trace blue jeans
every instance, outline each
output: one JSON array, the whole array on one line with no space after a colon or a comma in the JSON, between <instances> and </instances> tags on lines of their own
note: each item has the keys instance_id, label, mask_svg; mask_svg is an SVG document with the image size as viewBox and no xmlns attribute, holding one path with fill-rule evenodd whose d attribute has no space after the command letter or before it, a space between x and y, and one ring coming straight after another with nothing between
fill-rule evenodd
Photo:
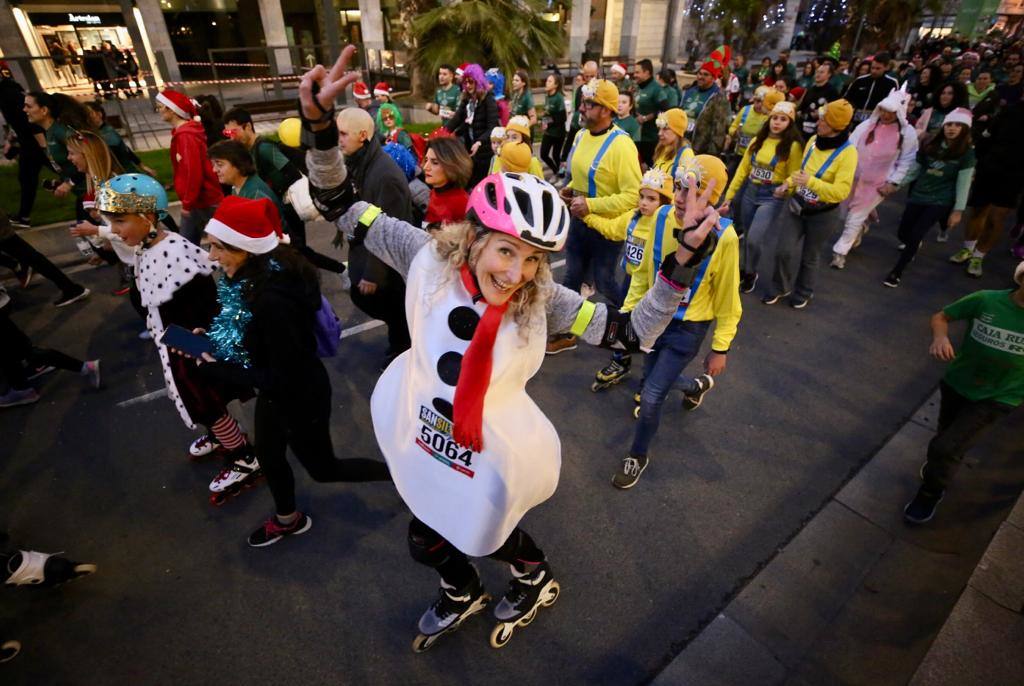
<instances>
[{"instance_id":1,"label":"blue jeans","mask_svg":"<svg viewBox=\"0 0 1024 686\"><path fill-rule=\"evenodd\" d=\"M769 234L777 215L783 204L783 200L775 198L773 194L775 187L769 184L758 185L748 182L744 186L740 200L739 216L745 229L743 248L741 252L741 273L757 273L762 253L769 240Z\"/></svg>"},{"instance_id":2,"label":"blue jeans","mask_svg":"<svg viewBox=\"0 0 1024 686\"><path fill-rule=\"evenodd\" d=\"M655 344L653 350L645 356L640 408L640 412L630 453L638 456L647 454L650 443L657 431L660 422L661 408L669 393L678 381L682 392L695 390L692 377L681 377L682 372L698 353L711 322L684 321L672 320Z\"/></svg>"},{"instance_id":3,"label":"blue jeans","mask_svg":"<svg viewBox=\"0 0 1024 686\"><path fill-rule=\"evenodd\" d=\"M617 308L622 305L621 286L616 281L616 275L623 242L607 240L595 230L590 228L579 218L572 217L566 247L566 258L567 268L563 283L565 287L578 292L590 267L593 272L596 290Z\"/></svg>"}]
</instances>

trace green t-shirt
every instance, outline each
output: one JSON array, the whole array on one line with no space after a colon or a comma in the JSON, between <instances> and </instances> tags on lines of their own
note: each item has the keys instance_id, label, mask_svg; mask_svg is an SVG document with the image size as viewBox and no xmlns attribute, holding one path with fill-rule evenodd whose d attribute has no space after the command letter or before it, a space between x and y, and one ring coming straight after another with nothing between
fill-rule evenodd
<instances>
[{"instance_id":1,"label":"green t-shirt","mask_svg":"<svg viewBox=\"0 0 1024 686\"><path fill-rule=\"evenodd\" d=\"M666 109L664 91L653 77L644 84L638 84L635 102L637 115L647 115L656 114ZM658 137L658 132L655 117L641 124L641 142L656 142Z\"/></svg>"},{"instance_id":2,"label":"green t-shirt","mask_svg":"<svg viewBox=\"0 0 1024 686\"><path fill-rule=\"evenodd\" d=\"M546 95L545 102L545 108L542 123L546 125L543 135L549 138L561 138L565 136L566 111L565 108L566 104L564 94L558 89L554 94Z\"/></svg>"},{"instance_id":3,"label":"green t-shirt","mask_svg":"<svg viewBox=\"0 0 1024 686\"><path fill-rule=\"evenodd\" d=\"M662 87L665 104L664 106L666 110L679 107L680 99L680 91L675 86L667 85Z\"/></svg>"},{"instance_id":4,"label":"green t-shirt","mask_svg":"<svg viewBox=\"0 0 1024 686\"><path fill-rule=\"evenodd\" d=\"M294 180L287 172L291 162L272 141L258 138L251 151L259 177L264 181L279 195L283 194Z\"/></svg>"},{"instance_id":5,"label":"green t-shirt","mask_svg":"<svg viewBox=\"0 0 1024 686\"><path fill-rule=\"evenodd\" d=\"M438 105L440 118L445 122L452 117L458 108L461 91L458 85L453 84L446 89L442 88L435 89L434 103Z\"/></svg>"},{"instance_id":6,"label":"green t-shirt","mask_svg":"<svg viewBox=\"0 0 1024 686\"><path fill-rule=\"evenodd\" d=\"M48 155L55 171L59 170L61 177L66 180L71 180L74 185L72 192L80 198L85 192L85 177L70 161L67 154L67 139L69 135L69 129L55 120L50 128L45 131L45 137Z\"/></svg>"},{"instance_id":7,"label":"green t-shirt","mask_svg":"<svg viewBox=\"0 0 1024 686\"><path fill-rule=\"evenodd\" d=\"M239 197L252 200L255 199L265 198L270 200L274 203L283 222L285 221L284 206L281 199L263 179L256 175L248 177L235 194ZM288 226L283 226L284 233L291 233Z\"/></svg>"},{"instance_id":8,"label":"green t-shirt","mask_svg":"<svg viewBox=\"0 0 1024 686\"><path fill-rule=\"evenodd\" d=\"M510 99L510 116L514 116L518 115L529 116L530 112L534 109L534 103L532 93L528 88L524 88L521 94L515 95Z\"/></svg>"},{"instance_id":9,"label":"green t-shirt","mask_svg":"<svg viewBox=\"0 0 1024 686\"><path fill-rule=\"evenodd\" d=\"M1017 407L1024 402L1024 309L1012 300L1013 290L982 290L966 296L946 307L944 312L951 320L968 320L968 329L956 357L947 369L944 379L954 390L972 401L992 400Z\"/></svg>"},{"instance_id":10,"label":"green t-shirt","mask_svg":"<svg viewBox=\"0 0 1024 686\"><path fill-rule=\"evenodd\" d=\"M909 191L908 200L920 204L954 207L956 199L957 178L961 170L972 168L976 165L974 149L969 149L961 158L941 160L919 151L916 161L920 170Z\"/></svg>"},{"instance_id":11,"label":"green t-shirt","mask_svg":"<svg viewBox=\"0 0 1024 686\"><path fill-rule=\"evenodd\" d=\"M112 126L108 124L104 124L99 130L100 135L120 165L125 173L140 173L140 168L138 167L139 159L127 145L123 139Z\"/></svg>"},{"instance_id":12,"label":"green t-shirt","mask_svg":"<svg viewBox=\"0 0 1024 686\"><path fill-rule=\"evenodd\" d=\"M635 142L640 141L640 125L634 117L631 115L624 118L615 117L613 121L615 125L630 135L631 139Z\"/></svg>"}]
</instances>

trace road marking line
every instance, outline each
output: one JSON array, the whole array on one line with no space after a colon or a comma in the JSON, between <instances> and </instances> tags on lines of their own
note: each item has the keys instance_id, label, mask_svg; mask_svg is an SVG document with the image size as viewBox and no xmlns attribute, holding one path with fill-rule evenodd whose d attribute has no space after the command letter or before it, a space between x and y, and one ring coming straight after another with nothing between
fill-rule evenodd
<instances>
[{"instance_id":1,"label":"road marking line","mask_svg":"<svg viewBox=\"0 0 1024 686\"><path fill-rule=\"evenodd\" d=\"M383 326L384 322L380 320L370 320L351 327L344 330L341 336L342 339L362 333ZM142 403L166 396L166 388L154 391L117 403L117 407L128 407L133 405ZM552 269L558 268L565 265L565 260L559 260L551 264Z\"/></svg>"},{"instance_id":2,"label":"road marking line","mask_svg":"<svg viewBox=\"0 0 1024 686\"><path fill-rule=\"evenodd\" d=\"M126 407L145 402L166 396L166 388L162 388L157 390L117 403L117 407Z\"/></svg>"}]
</instances>

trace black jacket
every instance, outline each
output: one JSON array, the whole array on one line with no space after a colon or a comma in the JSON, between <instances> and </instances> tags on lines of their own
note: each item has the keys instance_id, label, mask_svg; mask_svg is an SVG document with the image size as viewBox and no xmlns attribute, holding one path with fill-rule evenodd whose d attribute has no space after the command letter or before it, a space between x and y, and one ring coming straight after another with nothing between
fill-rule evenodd
<instances>
[{"instance_id":1,"label":"black jacket","mask_svg":"<svg viewBox=\"0 0 1024 686\"><path fill-rule=\"evenodd\" d=\"M321 304L319 285L287 270L270 272L249 306L252 316L243 339L243 345L250 357L250 369L231 363L220 362L201 366L207 373L233 383L258 388L261 397L282 402L282 407L301 415L327 415L330 410L330 383L325 369L318 356L314 331L316 314ZM253 267L244 264L235 278L252 278Z\"/></svg>"},{"instance_id":2,"label":"black jacket","mask_svg":"<svg viewBox=\"0 0 1024 686\"><path fill-rule=\"evenodd\" d=\"M499 112L497 104L492 93L488 92L483 99L477 101L471 122L467 123L469 98L464 94L456 112L445 125L447 129L455 134L466 144L467 150L477 141L482 142L477 155L493 156L489 144L491 131L499 125Z\"/></svg>"},{"instance_id":3,"label":"black jacket","mask_svg":"<svg viewBox=\"0 0 1024 686\"><path fill-rule=\"evenodd\" d=\"M877 79L867 74L852 81L846 90L845 97L853 107L856 112L866 110L869 115L874 110L875 106L893 90L898 88L899 84L896 79L886 74Z\"/></svg>"},{"instance_id":4,"label":"black jacket","mask_svg":"<svg viewBox=\"0 0 1024 686\"><path fill-rule=\"evenodd\" d=\"M404 173L384 150L373 136L357 154L346 157L345 162L353 187L360 199L378 206L389 216L409 222L413 219L411 195ZM354 289L360 278L382 286L387 282L402 283L401 276L363 248L361 241L350 241L350 276Z\"/></svg>"}]
</instances>

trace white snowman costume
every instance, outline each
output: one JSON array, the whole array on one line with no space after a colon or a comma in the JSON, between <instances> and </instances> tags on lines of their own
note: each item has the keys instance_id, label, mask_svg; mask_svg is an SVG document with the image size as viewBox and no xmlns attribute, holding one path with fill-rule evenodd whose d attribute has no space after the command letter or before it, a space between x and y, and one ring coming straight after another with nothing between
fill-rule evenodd
<instances>
[{"instance_id":1,"label":"white snowman costume","mask_svg":"<svg viewBox=\"0 0 1024 686\"><path fill-rule=\"evenodd\" d=\"M451 438L453 400L462 360L487 304L474 302L458 275L439 257L427 232L382 214L373 221L364 241L368 249L407 279L406 309L413 347L395 359L380 378L371 398L371 412L376 436L398 491L415 516L467 555L485 557L501 547L527 511L551 497L557 485L561 459L561 444L552 424L525 392L526 382L541 368L548 333L574 331L587 343L600 344L606 332L607 312L603 305L587 304L579 293L554 284L543 303L545 311L531 330L523 332L507 312L498 329L492 351L492 371L483 406L483 448L477 453L457 445ZM651 347L675 313L683 290L660 279L629 316L642 347ZM341 156L335 151L311 151L307 158L311 171L311 183L320 188L332 188L339 180L334 165ZM359 201L335 221L339 228L352 236L361 215L371 206ZM577 321L582 309L586 315L582 325Z\"/></svg>"},{"instance_id":2,"label":"white snowman costume","mask_svg":"<svg viewBox=\"0 0 1024 686\"><path fill-rule=\"evenodd\" d=\"M502 318L492 352L492 371L484 402L482 452L475 452L457 445L451 437L454 395L463 357L487 305L482 299L476 304L463 284L429 246L419 250L407 273L406 310L413 346L394 361L381 376L372 395L371 409L375 434L400 494L415 516L449 540L458 549L472 556L485 556L499 549L528 510L550 498L557 486L561 460L560 443L553 425L524 391L526 383L539 369L545 355L546 329L541 322L524 336L510 315Z\"/></svg>"}]
</instances>

